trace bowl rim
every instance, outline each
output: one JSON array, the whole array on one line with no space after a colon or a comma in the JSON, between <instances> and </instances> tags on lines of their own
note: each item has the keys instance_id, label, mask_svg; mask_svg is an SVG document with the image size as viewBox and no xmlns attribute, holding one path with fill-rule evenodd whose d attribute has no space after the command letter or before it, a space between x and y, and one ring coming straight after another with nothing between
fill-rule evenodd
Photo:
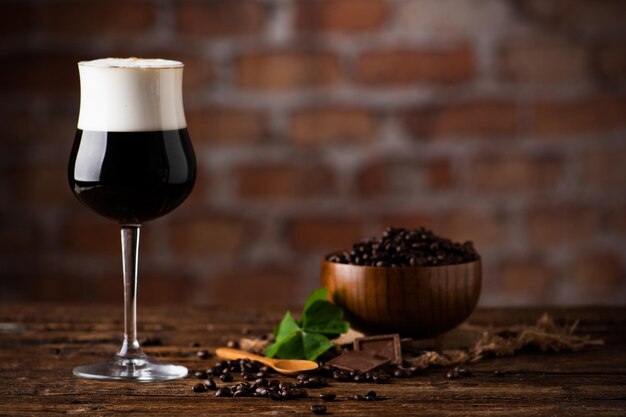
<instances>
[{"instance_id":1,"label":"bowl rim","mask_svg":"<svg viewBox=\"0 0 626 417\"><path fill-rule=\"evenodd\" d=\"M322 265L327 264L340 267L347 267L369 269L386 270L420 270L438 268L455 267L464 266L468 266L477 263L481 263L482 257L478 254L478 258L472 261L460 263L428 266L382 266L360 265L339 263L327 260L328 257L335 254L343 252L344 251L335 251L328 254L323 257L321 263Z\"/></svg>"}]
</instances>

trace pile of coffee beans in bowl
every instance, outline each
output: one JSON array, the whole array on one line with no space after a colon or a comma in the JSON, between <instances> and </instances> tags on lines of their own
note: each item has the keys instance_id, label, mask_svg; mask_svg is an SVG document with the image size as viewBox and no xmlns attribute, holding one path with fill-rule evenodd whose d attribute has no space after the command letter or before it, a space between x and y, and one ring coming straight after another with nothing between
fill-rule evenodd
<instances>
[{"instance_id":1,"label":"pile of coffee beans in bowl","mask_svg":"<svg viewBox=\"0 0 626 417\"><path fill-rule=\"evenodd\" d=\"M388 227L380 237L373 237L354 244L352 249L333 253L325 257L328 262L366 266L386 267L433 266L458 264L475 261L480 258L474 247L472 242L457 243L445 238L436 235L430 230L423 228L410 229Z\"/></svg>"}]
</instances>

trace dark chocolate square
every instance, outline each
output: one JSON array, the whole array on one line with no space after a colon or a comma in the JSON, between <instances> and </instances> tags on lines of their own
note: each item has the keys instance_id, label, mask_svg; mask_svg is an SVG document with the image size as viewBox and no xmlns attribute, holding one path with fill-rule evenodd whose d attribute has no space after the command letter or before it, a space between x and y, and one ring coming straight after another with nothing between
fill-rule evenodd
<instances>
[{"instance_id":1,"label":"dark chocolate square","mask_svg":"<svg viewBox=\"0 0 626 417\"><path fill-rule=\"evenodd\" d=\"M355 351L359 351L389 359L392 364L401 365L402 361L401 344L400 338L398 334L390 334L388 335L383 335L369 336L358 338L354 341L354 347Z\"/></svg>"},{"instance_id":2,"label":"dark chocolate square","mask_svg":"<svg viewBox=\"0 0 626 417\"><path fill-rule=\"evenodd\" d=\"M367 372L389 363L389 359L374 355L369 353L357 351L345 351L345 352L327 362L327 364L331 365L337 368L350 371L355 370L363 372Z\"/></svg>"}]
</instances>

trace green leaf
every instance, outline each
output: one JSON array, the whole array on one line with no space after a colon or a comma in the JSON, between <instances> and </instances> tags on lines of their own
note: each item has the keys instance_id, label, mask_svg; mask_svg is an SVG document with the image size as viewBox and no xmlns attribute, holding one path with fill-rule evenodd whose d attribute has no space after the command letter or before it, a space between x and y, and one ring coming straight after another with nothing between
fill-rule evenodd
<instances>
[{"instance_id":1,"label":"green leaf","mask_svg":"<svg viewBox=\"0 0 626 417\"><path fill-rule=\"evenodd\" d=\"M293 317L288 310L280 323L277 327L275 333L275 338L277 342L282 338L288 336L295 331L301 330L301 329L297 322Z\"/></svg>"},{"instance_id":2,"label":"green leaf","mask_svg":"<svg viewBox=\"0 0 626 417\"><path fill-rule=\"evenodd\" d=\"M327 289L321 288L309 294L303 310L301 322L296 321L288 310L275 331L275 342L269 345L264 352L266 357L276 357L286 359L305 359L314 360L333 346L329 339L349 330L349 323L343 319L343 311L337 306L326 300L328 293Z\"/></svg>"},{"instance_id":3,"label":"green leaf","mask_svg":"<svg viewBox=\"0 0 626 417\"><path fill-rule=\"evenodd\" d=\"M349 328L349 323L343 320L343 312L340 307L328 301L318 299L310 305L303 315L302 324L302 329L307 332L314 333L319 333L331 335L339 334L347 332Z\"/></svg>"},{"instance_id":4,"label":"green leaf","mask_svg":"<svg viewBox=\"0 0 626 417\"><path fill-rule=\"evenodd\" d=\"M317 333L309 333L301 331L296 331L290 335L274 343L268 347L265 353L267 357L276 357L284 359L303 359L314 360L327 350L332 347L332 343L325 335Z\"/></svg>"},{"instance_id":5,"label":"green leaf","mask_svg":"<svg viewBox=\"0 0 626 417\"><path fill-rule=\"evenodd\" d=\"M271 345L267 349L265 354L269 357L276 357L286 359L301 359L305 357L303 343L302 330L296 331Z\"/></svg>"},{"instance_id":6,"label":"green leaf","mask_svg":"<svg viewBox=\"0 0 626 417\"><path fill-rule=\"evenodd\" d=\"M302 339L303 343L304 357L309 360L314 360L333 346L328 338L324 335L316 333L302 332Z\"/></svg>"},{"instance_id":7,"label":"green leaf","mask_svg":"<svg viewBox=\"0 0 626 417\"><path fill-rule=\"evenodd\" d=\"M319 288L315 290L308 296L308 297L303 308L303 315L305 315L308 309L315 301L320 300L326 300L326 299L328 295L328 290L325 288Z\"/></svg>"}]
</instances>

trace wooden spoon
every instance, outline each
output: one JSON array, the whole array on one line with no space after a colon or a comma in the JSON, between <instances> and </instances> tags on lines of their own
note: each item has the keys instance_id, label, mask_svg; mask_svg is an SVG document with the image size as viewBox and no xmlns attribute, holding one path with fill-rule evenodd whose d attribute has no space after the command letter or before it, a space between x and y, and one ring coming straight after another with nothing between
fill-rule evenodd
<instances>
[{"instance_id":1,"label":"wooden spoon","mask_svg":"<svg viewBox=\"0 0 626 417\"><path fill-rule=\"evenodd\" d=\"M276 359L268 358L240 350L228 348L219 348L215 351L217 355L225 359L234 360L246 358L260 362L272 368L281 374L290 375L295 375L299 373L313 370L318 368L318 364L314 361L304 360Z\"/></svg>"}]
</instances>

